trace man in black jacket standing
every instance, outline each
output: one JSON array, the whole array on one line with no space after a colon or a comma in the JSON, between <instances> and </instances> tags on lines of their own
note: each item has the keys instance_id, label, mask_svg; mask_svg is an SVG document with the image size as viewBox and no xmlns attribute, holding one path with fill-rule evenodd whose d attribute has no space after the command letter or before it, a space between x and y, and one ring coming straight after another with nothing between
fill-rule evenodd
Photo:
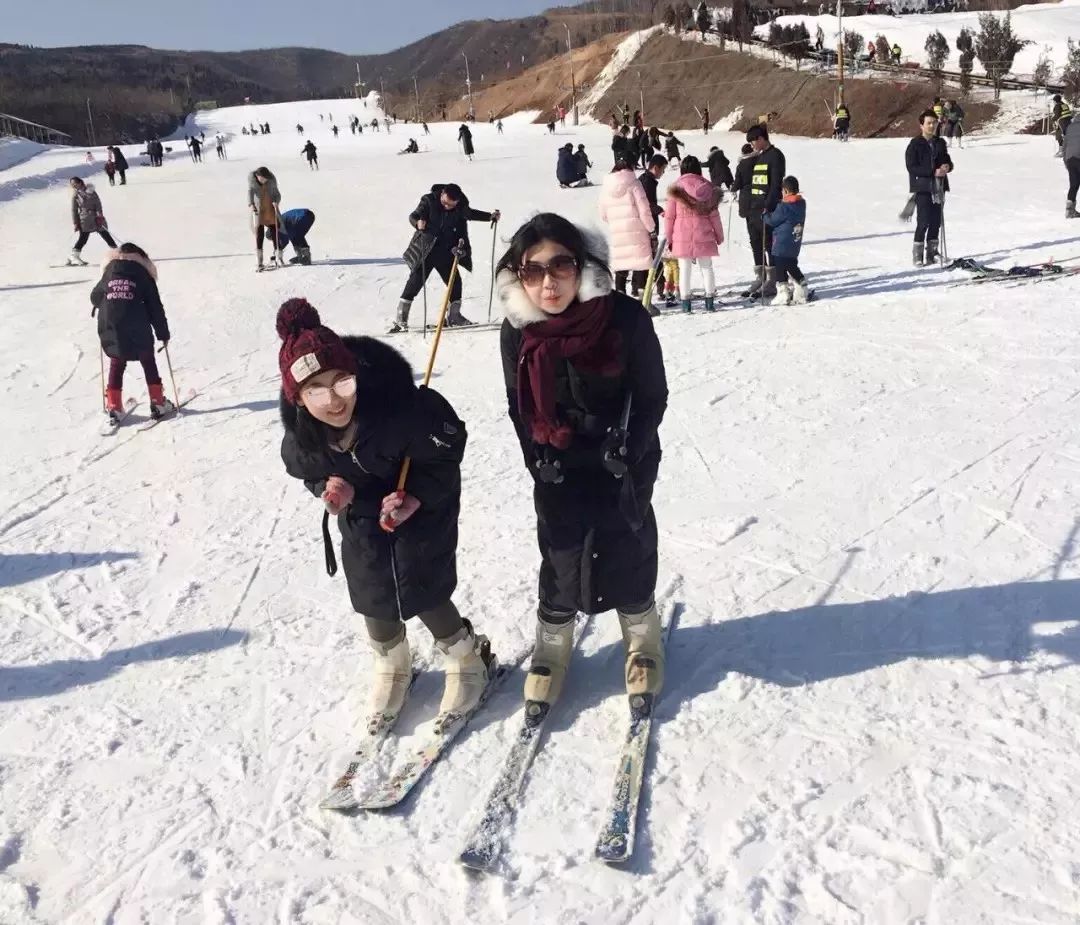
<instances>
[{"instance_id":1,"label":"man in black jacket standing","mask_svg":"<svg viewBox=\"0 0 1080 925\"><path fill-rule=\"evenodd\" d=\"M938 117L932 110L925 110L920 116L920 134L911 140L906 150L905 161L909 179L909 192L914 194L917 213L912 259L915 266L929 265L937 261L939 250L939 236L943 218L944 194L949 191L948 175L953 168L946 141L937 135Z\"/></svg>"},{"instance_id":2,"label":"man in black jacket standing","mask_svg":"<svg viewBox=\"0 0 1080 925\"><path fill-rule=\"evenodd\" d=\"M764 223L764 215L774 210L782 199L782 182L786 172L786 160L782 152L770 143L766 126L761 124L750 127L745 138L753 148L755 155L751 172L750 199L747 217L747 226L755 262L756 281L743 296L747 298L770 298L776 295L776 281L769 262L772 243L772 230Z\"/></svg>"},{"instance_id":3,"label":"man in black jacket standing","mask_svg":"<svg viewBox=\"0 0 1080 925\"><path fill-rule=\"evenodd\" d=\"M410 215L409 220L415 231L404 258L411 271L399 301L396 320L388 333L400 333L408 330L408 319L413 299L420 293L431 270L435 269L446 283L450 285L450 274L456 252L459 269L472 270L472 255L467 222L474 221L498 222L501 214L497 209L489 213L471 208L468 199L457 184L435 184ZM453 280L446 324L450 326L461 326L473 323L461 314L462 285L460 271Z\"/></svg>"},{"instance_id":4,"label":"man in black jacket standing","mask_svg":"<svg viewBox=\"0 0 1080 925\"><path fill-rule=\"evenodd\" d=\"M650 158L647 168L639 177L639 181L644 189L656 227L660 229L660 217L664 214L664 210L658 205L658 183L666 171L669 161L662 155L657 154ZM663 264L660 263L655 274L653 292L663 292L664 284ZM659 242L657 233L652 233L650 237L653 256L656 257ZM660 311L652 306L652 298L650 294L649 304L644 307L654 316L659 315Z\"/></svg>"}]
</instances>

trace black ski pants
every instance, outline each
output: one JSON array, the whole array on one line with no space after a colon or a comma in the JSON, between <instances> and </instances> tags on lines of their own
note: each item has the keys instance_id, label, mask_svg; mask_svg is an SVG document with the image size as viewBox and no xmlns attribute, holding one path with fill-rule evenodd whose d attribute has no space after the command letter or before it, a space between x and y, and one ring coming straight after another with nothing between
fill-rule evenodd
<instances>
[{"instance_id":1,"label":"black ski pants","mask_svg":"<svg viewBox=\"0 0 1080 925\"><path fill-rule=\"evenodd\" d=\"M916 193L916 226L914 234L914 243L921 243L938 240L942 221L943 208L942 204L933 202L933 193Z\"/></svg>"},{"instance_id":2,"label":"black ski pants","mask_svg":"<svg viewBox=\"0 0 1080 925\"><path fill-rule=\"evenodd\" d=\"M771 257L767 259L767 255L771 253L773 238L772 229L765 224L763 213L756 211L751 206L751 212L746 219L746 224L754 259L754 266L759 267L771 263Z\"/></svg>"},{"instance_id":3,"label":"black ski pants","mask_svg":"<svg viewBox=\"0 0 1080 925\"><path fill-rule=\"evenodd\" d=\"M113 248L117 247L116 243L107 229L100 229L95 232L80 231L76 242L73 249L76 251L81 251L89 239L90 235L94 233L99 234L108 246Z\"/></svg>"},{"instance_id":4,"label":"black ski pants","mask_svg":"<svg viewBox=\"0 0 1080 925\"><path fill-rule=\"evenodd\" d=\"M416 267L410 274L401 295L402 300L411 302L422 290L427 277L433 269L437 271L444 282L448 284L454 258L449 249L436 245L425 261ZM451 301L460 301L462 296L461 275L459 271L455 276L451 292Z\"/></svg>"},{"instance_id":5,"label":"black ski pants","mask_svg":"<svg viewBox=\"0 0 1080 925\"><path fill-rule=\"evenodd\" d=\"M647 281L648 271L635 271L621 270L615 272L614 277L615 285L615 289L619 292L626 294L626 289L628 278L631 278L631 289L635 296L643 291Z\"/></svg>"},{"instance_id":6,"label":"black ski pants","mask_svg":"<svg viewBox=\"0 0 1080 925\"><path fill-rule=\"evenodd\" d=\"M288 230L294 249L309 247L306 236L315 222L315 214L307 209L306 214L291 226Z\"/></svg>"},{"instance_id":7,"label":"black ski pants","mask_svg":"<svg viewBox=\"0 0 1080 925\"><path fill-rule=\"evenodd\" d=\"M1075 203L1078 191L1080 191L1080 157L1074 157L1066 160L1065 163L1069 177L1069 187L1067 197L1067 201Z\"/></svg>"},{"instance_id":8,"label":"black ski pants","mask_svg":"<svg viewBox=\"0 0 1080 925\"><path fill-rule=\"evenodd\" d=\"M772 263L776 276L776 283L783 284L787 282L789 278L793 281L800 284L804 282L805 278L798 265L797 258L780 258L773 256Z\"/></svg>"}]
</instances>

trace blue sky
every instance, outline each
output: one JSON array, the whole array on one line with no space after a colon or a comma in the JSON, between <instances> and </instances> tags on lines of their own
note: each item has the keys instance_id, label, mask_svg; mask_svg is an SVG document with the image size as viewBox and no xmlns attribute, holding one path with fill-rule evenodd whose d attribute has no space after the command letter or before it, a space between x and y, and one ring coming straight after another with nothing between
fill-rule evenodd
<instances>
[{"instance_id":1,"label":"blue sky","mask_svg":"<svg viewBox=\"0 0 1080 925\"><path fill-rule=\"evenodd\" d=\"M2 0L18 8L14 16L5 16L0 41L45 46L100 44L139 44L168 49L231 50L293 45L317 47L358 54L391 50L464 19L508 18L535 13L555 5L557 0L408 0L404 3L391 0L89 0Z\"/></svg>"}]
</instances>

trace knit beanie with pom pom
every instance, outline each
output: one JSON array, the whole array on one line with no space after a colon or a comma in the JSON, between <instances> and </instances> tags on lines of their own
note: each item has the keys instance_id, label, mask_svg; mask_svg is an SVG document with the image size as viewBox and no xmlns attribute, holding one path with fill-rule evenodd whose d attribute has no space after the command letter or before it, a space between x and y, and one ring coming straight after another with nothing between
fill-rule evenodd
<instances>
[{"instance_id":1,"label":"knit beanie with pom pom","mask_svg":"<svg viewBox=\"0 0 1080 925\"><path fill-rule=\"evenodd\" d=\"M317 311L305 298L293 298L282 304L277 315L276 329L283 342L279 352L279 365L282 378L282 388L288 401L294 405L298 403L301 388L308 379L326 370L337 369L357 375L358 371L357 359L336 333L322 325Z\"/></svg>"}]
</instances>

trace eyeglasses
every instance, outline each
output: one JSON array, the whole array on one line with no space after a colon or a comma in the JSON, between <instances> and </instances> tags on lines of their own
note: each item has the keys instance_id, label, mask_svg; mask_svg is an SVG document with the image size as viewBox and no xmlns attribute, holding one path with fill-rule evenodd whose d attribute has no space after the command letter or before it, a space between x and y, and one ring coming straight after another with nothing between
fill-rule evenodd
<instances>
[{"instance_id":1,"label":"eyeglasses","mask_svg":"<svg viewBox=\"0 0 1080 925\"><path fill-rule=\"evenodd\" d=\"M355 376L348 376L337 380L330 386L312 386L303 389L301 393L306 405L321 408L329 407L332 401L331 394L343 399L349 398L355 395L357 390L357 380Z\"/></svg>"},{"instance_id":2,"label":"eyeglasses","mask_svg":"<svg viewBox=\"0 0 1080 925\"><path fill-rule=\"evenodd\" d=\"M558 255L546 264L531 261L522 264L518 271L519 278L525 285L537 285L543 282L546 275L550 275L553 280L564 281L571 278L578 272L578 262L575 257L568 255Z\"/></svg>"}]
</instances>

